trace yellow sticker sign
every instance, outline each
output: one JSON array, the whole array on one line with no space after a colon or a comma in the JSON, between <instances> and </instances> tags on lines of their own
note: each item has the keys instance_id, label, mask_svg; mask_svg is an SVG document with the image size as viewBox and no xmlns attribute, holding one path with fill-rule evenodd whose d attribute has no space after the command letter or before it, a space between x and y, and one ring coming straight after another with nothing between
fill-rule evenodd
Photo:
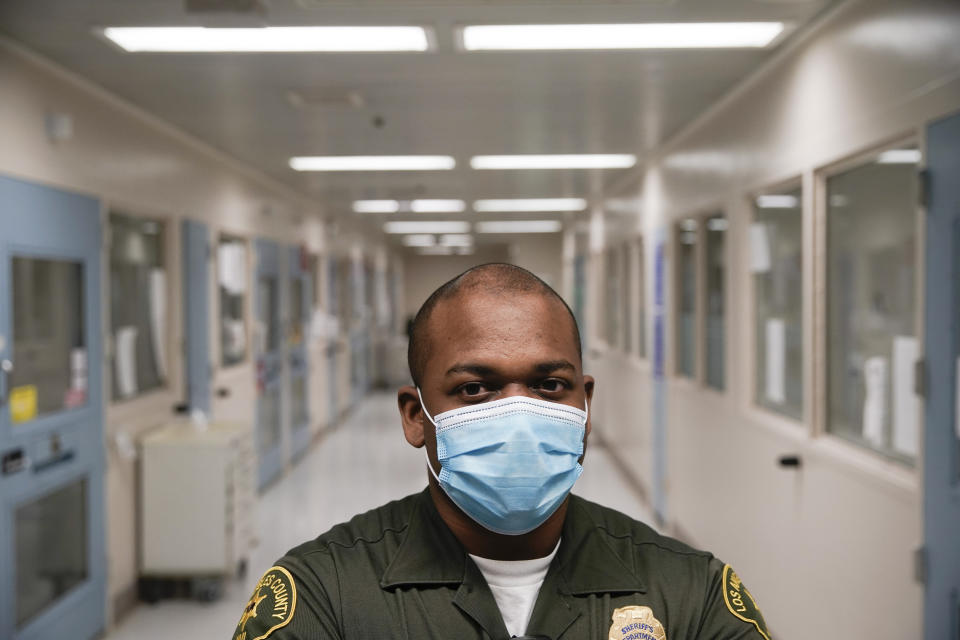
<instances>
[{"instance_id":1,"label":"yellow sticker sign","mask_svg":"<svg viewBox=\"0 0 960 640\"><path fill-rule=\"evenodd\" d=\"M15 424L29 421L37 418L38 396L38 391L36 385L24 385L12 389L10 393L9 400L11 415L11 422Z\"/></svg>"}]
</instances>

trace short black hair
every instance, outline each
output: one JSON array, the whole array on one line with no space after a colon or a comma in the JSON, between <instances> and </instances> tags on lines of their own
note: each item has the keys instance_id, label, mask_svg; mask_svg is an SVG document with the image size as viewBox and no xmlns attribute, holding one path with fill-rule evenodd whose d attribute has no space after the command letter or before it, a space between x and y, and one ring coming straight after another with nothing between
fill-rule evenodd
<instances>
[{"instance_id":1,"label":"short black hair","mask_svg":"<svg viewBox=\"0 0 960 640\"><path fill-rule=\"evenodd\" d=\"M491 294L505 294L528 293L539 294L561 303L568 313L573 329L573 336L579 357L582 363L582 352L580 332L576 318L569 306L557 292L544 281L526 269L507 263L487 263L469 269L443 284L431 294L419 309L410 327L407 357L409 370L415 385L420 386L428 356L428 342L427 327L429 319L437 305L442 301L450 299L466 290L479 290Z\"/></svg>"}]
</instances>

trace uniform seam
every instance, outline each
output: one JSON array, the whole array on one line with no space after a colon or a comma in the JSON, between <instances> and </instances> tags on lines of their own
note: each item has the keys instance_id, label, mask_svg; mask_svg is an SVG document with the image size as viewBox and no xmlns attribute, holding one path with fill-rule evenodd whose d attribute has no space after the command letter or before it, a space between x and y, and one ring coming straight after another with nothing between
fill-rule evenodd
<instances>
[{"instance_id":1,"label":"uniform seam","mask_svg":"<svg viewBox=\"0 0 960 640\"><path fill-rule=\"evenodd\" d=\"M375 544L381 542L389 532L396 534L402 533L409 528L409 522L400 528L395 528L389 527L380 532L380 536L376 538L367 538L363 536L358 536L349 543L345 543L334 540L323 541L323 548L314 549L302 553L304 557L315 554L322 553L331 553L330 547L334 545L346 549L352 548L362 542L368 544Z\"/></svg>"},{"instance_id":2,"label":"uniform seam","mask_svg":"<svg viewBox=\"0 0 960 640\"><path fill-rule=\"evenodd\" d=\"M649 545L665 551L681 555L703 557L708 559L713 557L711 553L692 549L690 551L674 549L654 541L638 541L634 539L632 534L627 534L621 535L613 532L601 525L596 525L598 529L602 530L606 535L620 540L629 539L634 546Z\"/></svg>"}]
</instances>

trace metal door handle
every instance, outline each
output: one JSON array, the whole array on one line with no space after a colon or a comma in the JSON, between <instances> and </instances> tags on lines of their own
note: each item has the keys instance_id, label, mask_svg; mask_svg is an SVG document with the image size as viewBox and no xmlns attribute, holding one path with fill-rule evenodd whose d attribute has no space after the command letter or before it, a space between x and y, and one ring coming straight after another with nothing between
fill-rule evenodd
<instances>
[{"instance_id":1,"label":"metal door handle","mask_svg":"<svg viewBox=\"0 0 960 640\"><path fill-rule=\"evenodd\" d=\"M3 359L0 363L0 408L6 404L8 392L7 390L8 384L8 376L13 370L13 363L8 359Z\"/></svg>"}]
</instances>

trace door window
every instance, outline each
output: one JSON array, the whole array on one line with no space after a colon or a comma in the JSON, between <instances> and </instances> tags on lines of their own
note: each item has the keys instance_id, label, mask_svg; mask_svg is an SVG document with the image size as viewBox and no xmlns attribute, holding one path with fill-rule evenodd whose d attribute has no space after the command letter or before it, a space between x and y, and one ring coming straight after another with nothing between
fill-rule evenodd
<instances>
[{"instance_id":1,"label":"door window","mask_svg":"<svg viewBox=\"0 0 960 640\"><path fill-rule=\"evenodd\" d=\"M867 159L863 164L827 178L827 324L827 429L834 434L912 465L918 450L917 416L919 409L913 387L914 366L920 354L915 325L916 301L916 223L917 183L916 174L919 151L912 146L894 148Z\"/></svg>"},{"instance_id":2,"label":"door window","mask_svg":"<svg viewBox=\"0 0 960 640\"><path fill-rule=\"evenodd\" d=\"M803 350L802 277L803 253L801 188L769 191L757 197L754 203L754 219L749 232L751 270L754 282L755 372L755 399L758 405L780 414L801 420L803 416Z\"/></svg>"},{"instance_id":3,"label":"door window","mask_svg":"<svg viewBox=\"0 0 960 640\"><path fill-rule=\"evenodd\" d=\"M112 395L114 399L127 399L164 386L166 375L166 352L167 290L164 251L164 224L160 221L111 213L110 218L110 268Z\"/></svg>"},{"instance_id":4,"label":"door window","mask_svg":"<svg viewBox=\"0 0 960 640\"><path fill-rule=\"evenodd\" d=\"M247 244L245 240L222 234L218 247L218 280L220 317L221 366L227 367L244 362L247 356L247 337L246 312L248 263Z\"/></svg>"},{"instance_id":5,"label":"door window","mask_svg":"<svg viewBox=\"0 0 960 640\"><path fill-rule=\"evenodd\" d=\"M725 389L725 265L727 220L721 215L715 215L706 219L705 246L706 277L705 282L706 287L705 332L706 347L705 351L706 379L707 386L719 390Z\"/></svg>"},{"instance_id":6,"label":"door window","mask_svg":"<svg viewBox=\"0 0 960 640\"><path fill-rule=\"evenodd\" d=\"M9 401L12 423L16 425L46 415L86 404L88 387L84 316L83 265L78 262L28 257L12 257L13 317L13 368L9 378Z\"/></svg>"},{"instance_id":7,"label":"door window","mask_svg":"<svg viewBox=\"0 0 960 640\"><path fill-rule=\"evenodd\" d=\"M89 576L87 522L87 486L85 478L17 508L14 516L16 572L16 625L21 628L72 589L86 580Z\"/></svg>"},{"instance_id":8,"label":"door window","mask_svg":"<svg viewBox=\"0 0 960 640\"><path fill-rule=\"evenodd\" d=\"M677 269L677 290L676 374L690 378L694 378L696 374L696 328L697 264L696 249L699 225L697 219L686 219L677 224L677 246L678 250Z\"/></svg>"}]
</instances>

